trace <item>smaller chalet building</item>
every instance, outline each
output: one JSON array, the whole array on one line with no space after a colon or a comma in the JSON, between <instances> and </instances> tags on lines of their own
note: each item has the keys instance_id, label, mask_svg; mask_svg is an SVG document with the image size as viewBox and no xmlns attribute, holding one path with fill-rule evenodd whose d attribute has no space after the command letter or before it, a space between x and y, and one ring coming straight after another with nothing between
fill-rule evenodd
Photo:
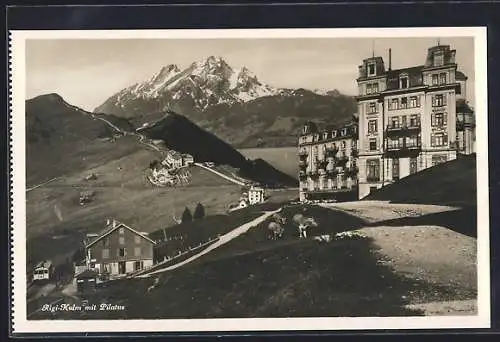
<instances>
[{"instance_id":1,"label":"smaller chalet building","mask_svg":"<svg viewBox=\"0 0 500 342\"><path fill-rule=\"evenodd\" d=\"M156 243L145 234L138 231L124 224L113 219L107 221L106 228L98 234L89 237L85 244L86 260L86 265L88 270L92 270L101 275L109 276L111 278L123 276L129 273L137 271L153 265L153 250Z\"/></svg>"},{"instance_id":2,"label":"smaller chalet building","mask_svg":"<svg viewBox=\"0 0 500 342\"><path fill-rule=\"evenodd\" d=\"M265 192L263 188L255 186L251 186L248 192L248 200L250 205L261 203L265 201Z\"/></svg>"}]
</instances>

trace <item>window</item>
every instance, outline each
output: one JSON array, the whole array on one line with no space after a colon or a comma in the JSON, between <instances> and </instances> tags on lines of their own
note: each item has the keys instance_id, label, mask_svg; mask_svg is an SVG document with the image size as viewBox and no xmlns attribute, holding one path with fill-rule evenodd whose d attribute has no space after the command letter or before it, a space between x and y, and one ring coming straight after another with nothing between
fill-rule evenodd
<instances>
[{"instance_id":1,"label":"window","mask_svg":"<svg viewBox=\"0 0 500 342\"><path fill-rule=\"evenodd\" d=\"M376 139L370 139L369 142L369 150L372 151L376 151L377 149L377 143Z\"/></svg>"},{"instance_id":2,"label":"window","mask_svg":"<svg viewBox=\"0 0 500 342\"><path fill-rule=\"evenodd\" d=\"M435 113L431 115L431 125L437 127L435 126L440 127L444 126L447 124L446 115L443 114L445 113Z\"/></svg>"},{"instance_id":3,"label":"window","mask_svg":"<svg viewBox=\"0 0 500 342\"><path fill-rule=\"evenodd\" d=\"M103 248L104 247L109 247L110 243L110 241L109 237L104 237L102 241Z\"/></svg>"},{"instance_id":4,"label":"window","mask_svg":"<svg viewBox=\"0 0 500 342\"><path fill-rule=\"evenodd\" d=\"M399 158L398 160L397 158L392 160L392 176L393 180L399 180Z\"/></svg>"},{"instance_id":5,"label":"window","mask_svg":"<svg viewBox=\"0 0 500 342\"><path fill-rule=\"evenodd\" d=\"M390 125L389 127L394 129L395 128L399 128L399 117L395 116L393 117L391 117L389 123L390 121Z\"/></svg>"},{"instance_id":6,"label":"window","mask_svg":"<svg viewBox=\"0 0 500 342\"><path fill-rule=\"evenodd\" d=\"M379 163L381 162L377 159L373 160L367 160L367 180L370 181L377 181L380 179L379 168Z\"/></svg>"},{"instance_id":7,"label":"window","mask_svg":"<svg viewBox=\"0 0 500 342\"><path fill-rule=\"evenodd\" d=\"M407 108L408 104L408 98L404 97L402 98L401 99L401 107L399 107L403 109Z\"/></svg>"},{"instance_id":8,"label":"window","mask_svg":"<svg viewBox=\"0 0 500 342\"><path fill-rule=\"evenodd\" d=\"M399 107L399 103L398 99L392 99L392 109L398 109Z\"/></svg>"},{"instance_id":9,"label":"window","mask_svg":"<svg viewBox=\"0 0 500 342\"><path fill-rule=\"evenodd\" d=\"M108 259L109 257L109 249L102 249L102 258L104 259Z\"/></svg>"},{"instance_id":10,"label":"window","mask_svg":"<svg viewBox=\"0 0 500 342\"><path fill-rule=\"evenodd\" d=\"M419 140L417 136L409 136L411 137L407 137L407 147L418 147L419 143Z\"/></svg>"},{"instance_id":11,"label":"window","mask_svg":"<svg viewBox=\"0 0 500 342\"><path fill-rule=\"evenodd\" d=\"M344 136L347 134L347 130L345 127L343 130L342 128L341 135Z\"/></svg>"},{"instance_id":12,"label":"window","mask_svg":"<svg viewBox=\"0 0 500 342\"><path fill-rule=\"evenodd\" d=\"M368 66L368 76L374 76L376 73L375 64L373 63L369 63Z\"/></svg>"},{"instance_id":13,"label":"window","mask_svg":"<svg viewBox=\"0 0 500 342\"><path fill-rule=\"evenodd\" d=\"M376 185L375 187L370 187L369 190L370 188L370 193L372 193L376 191L377 189Z\"/></svg>"},{"instance_id":14,"label":"window","mask_svg":"<svg viewBox=\"0 0 500 342\"><path fill-rule=\"evenodd\" d=\"M332 138L335 138L337 136L337 132L336 131L332 131Z\"/></svg>"},{"instance_id":15,"label":"window","mask_svg":"<svg viewBox=\"0 0 500 342\"><path fill-rule=\"evenodd\" d=\"M446 81L447 76L446 78L446 73L440 73L439 78L439 84L444 84L448 83Z\"/></svg>"},{"instance_id":16,"label":"window","mask_svg":"<svg viewBox=\"0 0 500 342\"><path fill-rule=\"evenodd\" d=\"M442 51L436 51L434 55L434 66L442 66L444 63L444 56Z\"/></svg>"},{"instance_id":17,"label":"window","mask_svg":"<svg viewBox=\"0 0 500 342\"><path fill-rule=\"evenodd\" d=\"M328 132L324 132L323 134L323 138L324 140L328 139Z\"/></svg>"},{"instance_id":18,"label":"window","mask_svg":"<svg viewBox=\"0 0 500 342\"><path fill-rule=\"evenodd\" d=\"M436 147L441 146L445 146L447 143L447 134L445 133L437 133L431 135L431 146Z\"/></svg>"},{"instance_id":19,"label":"window","mask_svg":"<svg viewBox=\"0 0 500 342\"><path fill-rule=\"evenodd\" d=\"M434 107L439 106L444 106L445 104L445 102L443 94L440 94L433 96L432 100L432 104Z\"/></svg>"},{"instance_id":20,"label":"window","mask_svg":"<svg viewBox=\"0 0 500 342\"><path fill-rule=\"evenodd\" d=\"M368 123L368 133L376 133L377 131L377 120L369 120Z\"/></svg>"},{"instance_id":21,"label":"window","mask_svg":"<svg viewBox=\"0 0 500 342\"><path fill-rule=\"evenodd\" d=\"M410 108L414 108L419 107L418 98L419 97L413 96L411 97L410 98Z\"/></svg>"},{"instance_id":22,"label":"window","mask_svg":"<svg viewBox=\"0 0 500 342\"><path fill-rule=\"evenodd\" d=\"M122 227L120 228L119 229L119 234L124 234L124 228Z\"/></svg>"},{"instance_id":23,"label":"window","mask_svg":"<svg viewBox=\"0 0 500 342\"><path fill-rule=\"evenodd\" d=\"M142 247L135 247L134 250L134 255L137 256L141 256L142 253L141 248Z\"/></svg>"},{"instance_id":24,"label":"window","mask_svg":"<svg viewBox=\"0 0 500 342\"><path fill-rule=\"evenodd\" d=\"M410 159L410 174L415 174L417 171L417 158L415 157L411 158Z\"/></svg>"},{"instance_id":25,"label":"window","mask_svg":"<svg viewBox=\"0 0 500 342\"><path fill-rule=\"evenodd\" d=\"M443 163L447 162L447 156L445 155L433 155L432 158L432 166L434 166Z\"/></svg>"},{"instance_id":26,"label":"window","mask_svg":"<svg viewBox=\"0 0 500 342\"><path fill-rule=\"evenodd\" d=\"M400 148L401 147L400 144L399 139L388 139L387 141L387 145L389 150L396 150Z\"/></svg>"},{"instance_id":27,"label":"window","mask_svg":"<svg viewBox=\"0 0 500 342\"><path fill-rule=\"evenodd\" d=\"M344 149L346 148L346 143L347 142L343 141L341 143L341 148Z\"/></svg>"},{"instance_id":28,"label":"window","mask_svg":"<svg viewBox=\"0 0 500 342\"><path fill-rule=\"evenodd\" d=\"M372 92L374 93L378 93L379 91L379 87L378 83L374 83L372 87Z\"/></svg>"},{"instance_id":29,"label":"window","mask_svg":"<svg viewBox=\"0 0 500 342\"><path fill-rule=\"evenodd\" d=\"M124 236L120 236L119 239L119 243L120 245L124 245L125 243L125 238Z\"/></svg>"},{"instance_id":30,"label":"window","mask_svg":"<svg viewBox=\"0 0 500 342\"><path fill-rule=\"evenodd\" d=\"M119 248L118 251L118 256L120 257L124 257L126 254L126 249L124 248Z\"/></svg>"},{"instance_id":31,"label":"window","mask_svg":"<svg viewBox=\"0 0 500 342\"><path fill-rule=\"evenodd\" d=\"M400 88L408 88L409 86L408 77L406 76L400 78Z\"/></svg>"},{"instance_id":32,"label":"window","mask_svg":"<svg viewBox=\"0 0 500 342\"><path fill-rule=\"evenodd\" d=\"M135 271L143 269L143 261L135 261L134 264L134 269Z\"/></svg>"},{"instance_id":33,"label":"window","mask_svg":"<svg viewBox=\"0 0 500 342\"><path fill-rule=\"evenodd\" d=\"M434 85L438 85L438 76L437 74L433 74L432 77L432 83L433 87Z\"/></svg>"},{"instance_id":34,"label":"window","mask_svg":"<svg viewBox=\"0 0 500 342\"><path fill-rule=\"evenodd\" d=\"M407 127L407 116L405 115L401 117L401 123L402 127Z\"/></svg>"},{"instance_id":35,"label":"window","mask_svg":"<svg viewBox=\"0 0 500 342\"><path fill-rule=\"evenodd\" d=\"M419 125L420 124L418 115L411 115L410 118L409 127L418 127Z\"/></svg>"},{"instance_id":36,"label":"window","mask_svg":"<svg viewBox=\"0 0 500 342\"><path fill-rule=\"evenodd\" d=\"M139 235L135 235L135 238L134 239L136 244L140 244L141 242L141 237Z\"/></svg>"},{"instance_id":37,"label":"window","mask_svg":"<svg viewBox=\"0 0 500 342\"><path fill-rule=\"evenodd\" d=\"M372 92L372 84L366 84L366 94L371 94Z\"/></svg>"},{"instance_id":38,"label":"window","mask_svg":"<svg viewBox=\"0 0 500 342\"><path fill-rule=\"evenodd\" d=\"M369 113L376 113L377 111L376 102L371 102L369 105Z\"/></svg>"}]
</instances>

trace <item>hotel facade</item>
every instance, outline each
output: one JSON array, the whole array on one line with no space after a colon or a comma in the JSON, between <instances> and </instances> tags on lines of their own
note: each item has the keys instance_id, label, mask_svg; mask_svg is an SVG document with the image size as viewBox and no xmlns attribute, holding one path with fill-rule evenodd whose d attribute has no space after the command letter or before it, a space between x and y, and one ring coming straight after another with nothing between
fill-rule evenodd
<instances>
[{"instance_id":1,"label":"hotel facade","mask_svg":"<svg viewBox=\"0 0 500 342\"><path fill-rule=\"evenodd\" d=\"M358 131L357 123L355 122L337 129L331 128L320 130L314 122L308 122L303 128L299 141L299 201L312 200L340 200L352 198L357 192L357 175Z\"/></svg>"},{"instance_id":2,"label":"hotel facade","mask_svg":"<svg viewBox=\"0 0 500 342\"><path fill-rule=\"evenodd\" d=\"M456 52L447 45L438 45L429 48L424 64L396 70L391 69L391 50L389 50L389 61L387 69L381 56L374 56L364 60L358 71L357 122L338 130L328 131L321 131L312 123L306 123L299 139L299 164L300 200L313 199L324 199L329 194L336 198L337 191L357 189L357 198L361 199L377 189L435 165L455 159L461 154L465 155L475 153L475 128L474 113L467 103L466 97L467 85L467 76L459 71L455 60ZM345 141L347 161L345 168L337 167L337 163L344 154L339 154L338 145L333 143L337 141ZM329 152L333 146L335 153Z\"/></svg>"}]
</instances>

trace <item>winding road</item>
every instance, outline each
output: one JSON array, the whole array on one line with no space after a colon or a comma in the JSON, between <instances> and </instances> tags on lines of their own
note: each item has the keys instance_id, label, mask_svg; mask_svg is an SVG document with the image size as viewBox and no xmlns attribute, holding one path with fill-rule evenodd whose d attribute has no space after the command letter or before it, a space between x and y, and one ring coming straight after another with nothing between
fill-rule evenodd
<instances>
[{"instance_id":1,"label":"winding road","mask_svg":"<svg viewBox=\"0 0 500 342\"><path fill-rule=\"evenodd\" d=\"M229 181L239 185L241 186L245 186L245 183L243 182L230 177L218 171L208 167L200 163L194 163L194 165L209 171Z\"/></svg>"}]
</instances>

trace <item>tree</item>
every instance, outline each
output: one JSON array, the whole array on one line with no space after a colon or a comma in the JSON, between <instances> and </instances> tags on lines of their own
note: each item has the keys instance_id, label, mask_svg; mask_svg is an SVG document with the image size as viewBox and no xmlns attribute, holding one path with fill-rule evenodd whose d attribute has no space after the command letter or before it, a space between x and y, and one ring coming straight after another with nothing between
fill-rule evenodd
<instances>
[{"instance_id":1,"label":"tree","mask_svg":"<svg viewBox=\"0 0 500 342\"><path fill-rule=\"evenodd\" d=\"M193 219L201 219L205 217L205 210L202 204L200 203L199 202L196 206L193 216Z\"/></svg>"},{"instance_id":2,"label":"tree","mask_svg":"<svg viewBox=\"0 0 500 342\"><path fill-rule=\"evenodd\" d=\"M182 222L188 222L193 220L193 217L188 207L186 207L182 215Z\"/></svg>"}]
</instances>

